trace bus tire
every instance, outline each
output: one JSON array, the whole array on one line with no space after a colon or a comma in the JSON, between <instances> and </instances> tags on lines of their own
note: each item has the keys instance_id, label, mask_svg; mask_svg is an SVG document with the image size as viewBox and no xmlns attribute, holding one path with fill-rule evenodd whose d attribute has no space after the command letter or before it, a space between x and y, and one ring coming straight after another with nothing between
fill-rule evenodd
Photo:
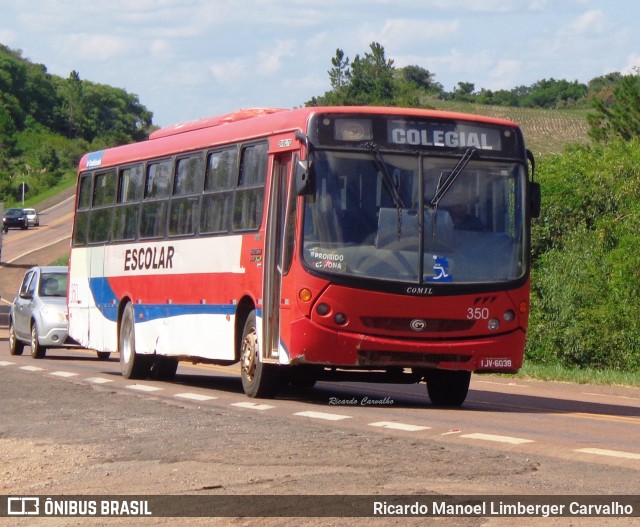
<instances>
[{"instance_id":1,"label":"bus tire","mask_svg":"<svg viewBox=\"0 0 640 527\"><path fill-rule=\"evenodd\" d=\"M24 343L18 339L16 333L14 324L12 319L10 319L9 328L9 348L10 354L15 356L22 355L24 350Z\"/></svg>"},{"instance_id":2,"label":"bus tire","mask_svg":"<svg viewBox=\"0 0 640 527\"><path fill-rule=\"evenodd\" d=\"M280 385L281 371L277 365L267 364L263 363L260 356L260 346L258 340L256 325L256 314L254 309L249 315L245 323L241 343L240 357L241 369L241 377L244 393L251 398L271 398L276 394Z\"/></svg>"},{"instance_id":3,"label":"bus tire","mask_svg":"<svg viewBox=\"0 0 640 527\"><path fill-rule=\"evenodd\" d=\"M123 377L130 379L146 379L150 374L153 357L136 353L135 348L135 322L134 309L132 304L128 303L124 309L120 325L118 343L118 349L120 356L121 369Z\"/></svg>"},{"instance_id":4,"label":"bus tire","mask_svg":"<svg viewBox=\"0 0 640 527\"><path fill-rule=\"evenodd\" d=\"M153 379L170 381L174 379L175 377L179 362L177 359L163 356L156 356L151 369L151 376Z\"/></svg>"},{"instance_id":5,"label":"bus tire","mask_svg":"<svg viewBox=\"0 0 640 527\"><path fill-rule=\"evenodd\" d=\"M426 378L428 395L433 405L445 407L460 407L464 402L468 392L471 375L471 371L453 370L434 370L427 371Z\"/></svg>"},{"instance_id":6,"label":"bus tire","mask_svg":"<svg viewBox=\"0 0 640 527\"><path fill-rule=\"evenodd\" d=\"M318 379L319 372L319 368L308 365L299 365L297 366L288 366L285 372L285 379L292 389L310 389L314 387Z\"/></svg>"}]
</instances>

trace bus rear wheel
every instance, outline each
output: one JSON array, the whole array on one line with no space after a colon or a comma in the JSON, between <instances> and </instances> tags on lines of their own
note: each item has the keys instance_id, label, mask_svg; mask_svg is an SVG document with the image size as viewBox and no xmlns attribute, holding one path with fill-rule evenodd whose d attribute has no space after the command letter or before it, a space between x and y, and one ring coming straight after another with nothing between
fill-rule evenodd
<instances>
[{"instance_id":1,"label":"bus rear wheel","mask_svg":"<svg viewBox=\"0 0 640 527\"><path fill-rule=\"evenodd\" d=\"M468 392L471 376L471 372L467 371L447 370L434 370L427 371L426 378L428 395L433 405L445 407L460 407L464 402Z\"/></svg>"},{"instance_id":2,"label":"bus rear wheel","mask_svg":"<svg viewBox=\"0 0 640 527\"><path fill-rule=\"evenodd\" d=\"M132 304L128 303L125 308L121 319L118 342L118 350L120 354L120 358L122 375L128 379L146 379L150 374L153 357L139 354L135 352L135 322L134 309Z\"/></svg>"},{"instance_id":3,"label":"bus rear wheel","mask_svg":"<svg viewBox=\"0 0 640 527\"><path fill-rule=\"evenodd\" d=\"M280 383L281 372L278 366L270 364L263 363L260 356L260 348L258 340L256 325L256 315L254 310L249 315L245 323L242 337L240 354L241 370L241 376L243 388L246 395L253 398L271 398L277 393Z\"/></svg>"}]
</instances>

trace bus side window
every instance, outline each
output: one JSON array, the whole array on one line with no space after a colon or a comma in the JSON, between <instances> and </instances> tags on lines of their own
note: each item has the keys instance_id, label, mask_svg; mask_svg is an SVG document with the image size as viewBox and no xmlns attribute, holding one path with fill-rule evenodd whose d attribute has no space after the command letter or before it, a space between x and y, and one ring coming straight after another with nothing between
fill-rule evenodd
<instances>
[{"instance_id":1,"label":"bus side window","mask_svg":"<svg viewBox=\"0 0 640 527\"><path fill-rule=\"evenodd\" d=\"M243 148L241 156L240 172L238 184L234 199L233 224L233 229L239 231L256 229L260 227L263 215L264 203L264 188L266 177L268 157L267 155L268 143L262 143Z\"/></svg>"},{"instance_id":2,"label":"bus side window","mask_svg":"<svg viewBox=\"0 0 640 527\"><path fill-rule=\"evenodd\" d=\"M94 183L92 209L89 222L88 234L87 239L88 243L103 243L109 241L111 237L112 224L117 185L117 176L115 171L110 171L105 173L97 174Z\"/></svg>"},{"instance_id":3,"label":"bus side window","mask_svg":"<svg viewBox=\"0 0 640 527\"><path fill-rule=\"evenodd\" d=\"M172 164L171 160L165 160L160 162L150 163L147 167L147 174L146 178L144 198L141 209L140 224L140 238L157 238L164 237L166 229L167 217L168 199L171 193L171 176Z\"/></svg>"},{"instance_id":4,"label":"bus side window","mask_svg":"<svg viewBox=\"0 0 640 527\"><path fill-rule=\"evenodd\" d=\"M78 190L78 195L77 208L73 236L73 246L79 246L86 245L87 241L88 224L90 215L90 211L92 192L92 173L81 174Z\"/></svg>"},{"instance_id":5,"label":"bus side window","mask_svg":"<svg viewBox=\"0 0 640 527\"><path fill-rule=\"evenodd\" d=\"M114 213L113 236L113 240L134 240L138 233L139 202L143 195L144 185L143 171L141 165L138 165L120 170L118 201Z\"/></svg>"},{"instance_id":6,"label":"bus side window","mask_svg":"<svg viewBox=\"0 0 640 527\"><path fill-rule=\"evenodd\" d=\"M237 148L233 147L218 151L214 151L209 154L205 179L204 190L200 212L200 232L204 234L215 233L225 233L229 231L231 220L231 207L233 195L233 188L237 179Z\"/></svg>"},{"instance_id":7,"label":"bus side window","mask_svg":"<svg viewBox=\"0 0 640 527\"><path fill-rule=\"evenodd\" d=\"M173 197L171 201L169 215L169 236L195 234L198 222L198 212L204 179L204 158L200 155L179 159L177 163Z\"/></svg>"}]
</instances>

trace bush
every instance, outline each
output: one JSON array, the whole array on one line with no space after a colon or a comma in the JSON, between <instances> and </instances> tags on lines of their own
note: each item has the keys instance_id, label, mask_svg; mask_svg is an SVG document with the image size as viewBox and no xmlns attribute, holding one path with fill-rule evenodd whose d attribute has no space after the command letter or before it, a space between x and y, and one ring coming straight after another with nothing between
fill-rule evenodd
<instances>
[{"instance_id":1,"label":"bush","mask_svg":"<svg viewBox=\"0 0 640 527\"><path fill-rule=\"evenodd\" d=\"M534 266L532 274L532 312L527 357L534 362L559 362L566 366L584 366L619 369L640 369L640 140L627 143L621 141L606 145L574 148L541 164L539 177L543 187L544 204L543 217L534 230Z\"/></svg>"}]
</instances>

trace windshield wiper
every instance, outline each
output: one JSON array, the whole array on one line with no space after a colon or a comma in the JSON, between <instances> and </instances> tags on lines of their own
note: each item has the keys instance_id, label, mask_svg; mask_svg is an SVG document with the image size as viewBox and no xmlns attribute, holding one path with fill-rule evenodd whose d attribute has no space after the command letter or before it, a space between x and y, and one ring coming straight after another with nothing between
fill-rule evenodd
<instances>
[{"instance_id":1,"label":"windshield wiper","mask_svg":"<svg viewBox=\"0 0 640 527\"><path fill-rule=\"evenodd\" d=\"M383 183L388 192L391 196L398 210L404 208L404 206L398 188L393 179L386 164L379 151L379 148L377 144L373 142L368 142L363 146L372 153L375 166L381 173L383 177Z\"/></svg>"},{"instance_id":2,"label":"windshield wiper","mask_svg":"<svg viewBox=\"0 0 640 527\"><path fill-rule=\"evenodd\" d=\"M441 199L448 191L476 153L477 149L473 147L469 147L465 152L449 175L443 181L439 181L436 191L430 203L433 208L437 208Z\"/></svg>"}]
</instances>

